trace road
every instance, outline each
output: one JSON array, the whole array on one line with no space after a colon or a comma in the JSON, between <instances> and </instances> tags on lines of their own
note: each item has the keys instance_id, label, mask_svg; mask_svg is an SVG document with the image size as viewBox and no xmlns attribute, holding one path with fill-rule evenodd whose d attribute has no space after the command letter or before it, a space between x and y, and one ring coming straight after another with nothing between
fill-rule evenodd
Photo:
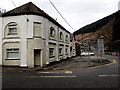
<instances>
[{"instance_id":1,"label":"road","mask_svg":"<svg viewBox=\"0 0 120 90\"><path fill-rule=\"evenodd\" d=\"M47 72L14 72L3 72L2 75L2 81L3 87L1 88L118 88L118 76L119 78L118 69L118 63L119 58L114 56L115 57L111 56L105 55L103 56L110 59L116 59L117 64L114 64L106 66L99 67L93 68L83 69L71 71Z\"/></svg>"}]
</instances>

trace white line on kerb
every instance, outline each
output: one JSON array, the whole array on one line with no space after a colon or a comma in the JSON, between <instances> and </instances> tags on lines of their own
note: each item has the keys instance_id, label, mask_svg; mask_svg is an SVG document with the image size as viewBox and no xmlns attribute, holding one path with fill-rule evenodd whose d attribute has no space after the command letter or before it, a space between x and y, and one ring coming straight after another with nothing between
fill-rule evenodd
<instances>
[{"instance_id":1,"label":"white line on kerb","mask_svg":"<svg viewBox=\"0 0 120 90\"><path fill-rule=\"evenodd\" d=\"M99 75L99 77L116 77L120 75L118 75Z\"/></svg>"},{"instance_id":2,"label":"white line on kerb","mask_svg":"<svg viewBox=\"0 0 120 90\"><path fill-rule=\"evenodd\" d=\"M75 78L77 76L31 76L31 78Z\"/></svg>"}]
</instances>

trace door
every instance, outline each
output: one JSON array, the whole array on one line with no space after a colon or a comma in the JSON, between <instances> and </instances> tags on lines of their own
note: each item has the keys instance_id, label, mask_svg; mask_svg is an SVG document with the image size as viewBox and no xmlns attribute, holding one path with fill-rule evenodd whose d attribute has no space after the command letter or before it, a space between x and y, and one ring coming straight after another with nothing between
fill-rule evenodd
<instances>
[{"instance_id":1,"label":"door","mask_svg":"<svg viewBox=\"0 0 120 90\"><path fill-rule=\"evenodd\" d=\"M35 68L36 66L40 66L41 56L41 50L40 49L36 49L35 51L34 49L34 64Z\"/></svg>"}]
</instances>

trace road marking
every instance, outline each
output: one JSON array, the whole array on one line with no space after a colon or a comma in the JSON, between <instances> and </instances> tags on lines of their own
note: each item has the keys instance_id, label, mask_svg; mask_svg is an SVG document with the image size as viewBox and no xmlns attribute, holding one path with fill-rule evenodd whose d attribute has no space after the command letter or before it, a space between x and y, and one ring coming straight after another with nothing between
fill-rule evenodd
<instances>
[{"instance_id":1,"label":"road marking","mask_svg":"<svg viewBox=\"0 0 120 90\"><path fill-rule=\"evenodd\" d=\"M52 73L61 73L59 72L36 72L39 73L47 73L45 74Z\"/></svg>"},{"instance_id":2,"label":"road marking","mask_svg":"<svg viewBox=\"0 0 120 90\"><path fill-rule=\"evenodd\" d=\"M77 76L31 76L31 78L75 78Z\"/></svg>"},{"instance_id":3,"label":"road marking","mask_svg":"<svg viewBox=\"0 0 120 90\"><path fill-rule=\"evenodd\" d=\"M47 74L50 73L61 73L59 72L36 72L39 73ZM64 73L68 74L72 74L72 71L65 71Z\"/></svg>"},{"instance_id":4,"label":"road marking","mask_svg":"<svg viewBox=\"0 0 120 90\"><path fill-rule=\"evenodd\" d=\"M68 71L79 70L88 69L101 67L110 65L118 63L115 61L117 60L112 60L112 62L108 64L100 65L91 67L79 68L70 69L58 70L46 70L46 72L55 72ZM0 70L0 72L26 72L26 70ZM37 72L38 72L38 71L37 70Z\"/></svg>"},{"instance_id":5,"label":"road marking","mask_svg":"<svg viewBox=\"0 0 120 90\"><path fill-rule=\"evenodd\" d=\"M72 71L65 71L65 73L70 74L72 74Z\"/></svg>"},{"instance_id":6,"label":"road marking","mask_svg":"<svg viewBox=\"0 0 120 90\"><path fill-rule=\"evenodd\" d=\"M116 77L120 76L120 75L99 75L99 77Z\"/></svg>"}]
</instances>

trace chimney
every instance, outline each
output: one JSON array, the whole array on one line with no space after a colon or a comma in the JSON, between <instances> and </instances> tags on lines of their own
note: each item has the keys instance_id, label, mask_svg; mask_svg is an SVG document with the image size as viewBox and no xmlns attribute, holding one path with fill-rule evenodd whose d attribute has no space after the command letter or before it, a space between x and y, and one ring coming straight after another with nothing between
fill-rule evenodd
<instances>
[{"instance_id":1,"label":"chimney","mask_svg":"<svg viewBox=\"0 0 120 90\"><path fill-rule=\"evenodd\" d=\"M5 13L6 11L6 9L2 9L2 13Z\"/></svg>"},{"instance_id":2,"label":"chimney","mask_svg":"<svg viewBox=\"0 0 120 90\"><path fill-rule=\"evenodd\" d=\"M5 13L6 11L6 9L4 9L0 8L0 13Z\"/></svg>"}]
</instances>

